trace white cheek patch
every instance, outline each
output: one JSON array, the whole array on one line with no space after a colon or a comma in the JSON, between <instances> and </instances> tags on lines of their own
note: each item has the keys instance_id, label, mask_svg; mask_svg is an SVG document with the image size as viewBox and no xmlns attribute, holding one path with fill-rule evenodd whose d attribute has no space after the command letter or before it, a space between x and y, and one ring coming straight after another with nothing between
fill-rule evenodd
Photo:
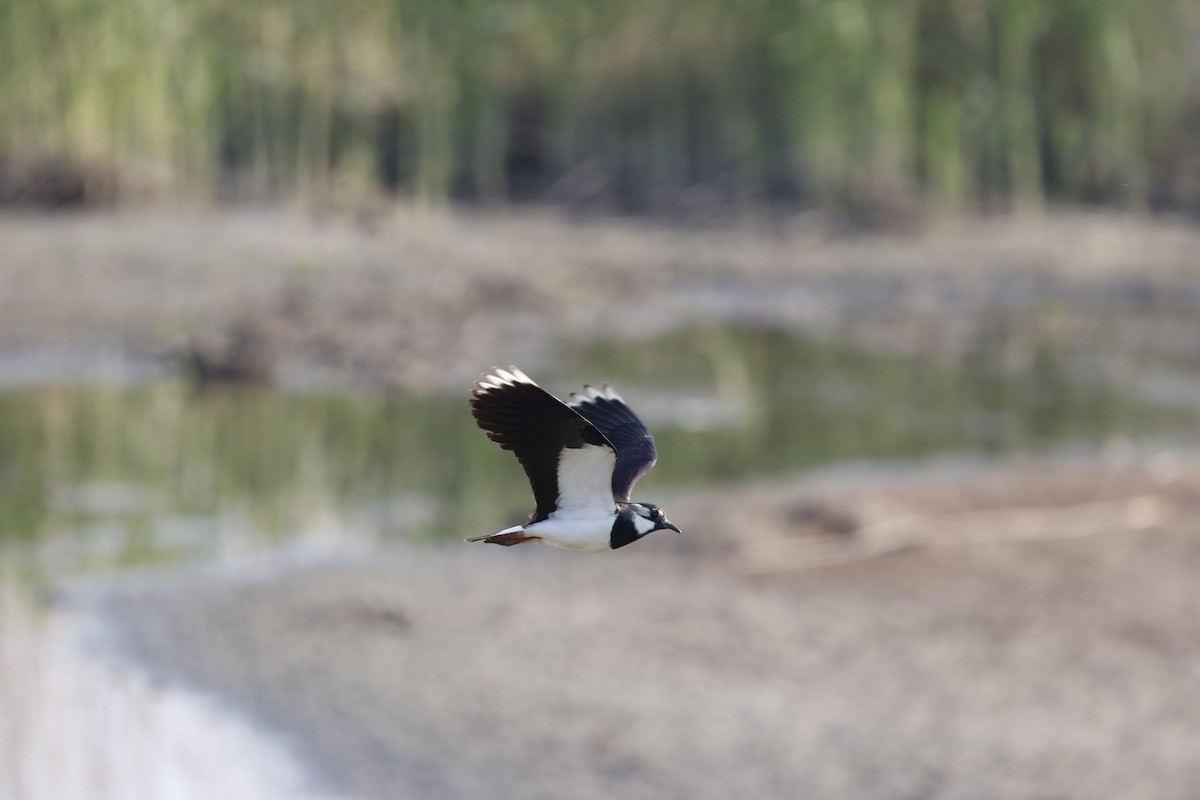
<instances>
[{"instance_id":1,"label":"white cheek patch","mask_svg":"<svg viewBox=\"0 0 1200 800\"><path fill-rule=\"evenodd\" d=\"M655 526L654 522L646 518L636 514L633 518L634 527L639 536L644 535L654 530Z\"/></svg>"}]
</instances>

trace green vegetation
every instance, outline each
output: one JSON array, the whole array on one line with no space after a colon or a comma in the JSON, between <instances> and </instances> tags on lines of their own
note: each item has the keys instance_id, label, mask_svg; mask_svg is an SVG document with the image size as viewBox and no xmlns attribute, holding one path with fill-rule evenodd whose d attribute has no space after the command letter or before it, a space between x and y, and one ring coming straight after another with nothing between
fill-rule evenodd
<instances>
[{"instance_id":1,"label":"green vegetation","mask_svg":"<svg viewBox=\"0 0 1200 800\"><path fill-rule=\"evenodd\" d=\"M858 209L917 203L949 208L1036 206L1050 199L1178 206L1197 202L1180 166L1200 155L1200 143L1184 123L1200 113L1187 76L1195 67L1195 4L1190 0L574 0L39 0L0 0L0 158L16 163L39 158L109 166L127 187L179 194L359 202L383 189L435 203L455 196L491 202L533 197L620 210L653 210L710 201L750 206L776 201Z\"/></svg>"}]
</instances>

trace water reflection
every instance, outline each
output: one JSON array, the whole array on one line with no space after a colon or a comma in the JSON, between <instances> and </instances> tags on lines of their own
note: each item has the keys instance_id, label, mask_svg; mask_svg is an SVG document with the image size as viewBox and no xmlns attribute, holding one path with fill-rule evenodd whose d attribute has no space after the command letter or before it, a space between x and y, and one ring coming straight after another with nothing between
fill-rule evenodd
<instances>
[{"instance_id":1,"label":"water reflection","mask_svg":"<svg viewBox=\"0 0 1200 800\"><path fill-rule=\"evenodd\" d=\"M674 401L658 421L656 433L664 459L652 475L673 482L701 482L787 471L849 459L902 458L941 452L1004 453L1072 440L1093 440L1112 435L1146 435L1174 430L1189 423L1190 411L1146 403L1091 355L1072 350L1041 330L982 325L980 334L960 350L936 356L891 354L854 348L838 342L799 337L780 331L710 329L678 333L649 348L607 343L587 347L585 361L625 386L670 386ZM738 425L693 433L669 422L693 398L721 398L727 407L742 409Z\"/></svg>"},{"instance_id":2,"label":"water reflection","mask_svg":"<svg viewBox=\"0 0 1200 800\"><path fill-rule=\"evenodd\" d=\"M528 510L527 487L519 470L472 425L463 393L420 395L383 394L307 395L238 388L199 393L181 379L129 387L41 386L0 394L0 542L35 554L40 569L61 573L123 565L210 558L223 551L273 547L296 538L457 537L520 519ZM787 471L846 459L906 457L945 451L1002 452L1064 440L1169 431L1191 420L1187 412L1152 406L1120 388L1116 379L1048 337L982 325L980 335L957 355L936 357L884 354L768 330L701 329L681 332L650 343L607 342L565 349L557 371L535 376L550 390L565 395L582 379L614 381L655 429L663 459L645 481L647 497L655 484L693 484Z\"/></svg>"}]
</instances>

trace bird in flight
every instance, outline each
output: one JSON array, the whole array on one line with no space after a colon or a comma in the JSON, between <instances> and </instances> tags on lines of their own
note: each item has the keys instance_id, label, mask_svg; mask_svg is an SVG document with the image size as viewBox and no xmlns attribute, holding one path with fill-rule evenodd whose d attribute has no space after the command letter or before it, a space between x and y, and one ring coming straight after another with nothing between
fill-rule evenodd
<instances>
[{"instance_id":1,"label":"bird in flight","mask_svg":"<svg viewBox=\"0 0 1200 800\"><path fill-rule=\"evenodd\" d=\"M570 402L565 404L541 388L515 366L507 370L497 368L478 382L471 394L470 407L478 425L504 449L512 451L523 466L533 490L536 507L526 524L467 540L508 546L531 542L584 552L598 552L623 547L656 530L678 530L655 504L631 502L630 495L636 482L656 463L656 448L649 430L607 383L599 390L586 385L582 393L571 393Z\"/></svg>"}]
</instances>

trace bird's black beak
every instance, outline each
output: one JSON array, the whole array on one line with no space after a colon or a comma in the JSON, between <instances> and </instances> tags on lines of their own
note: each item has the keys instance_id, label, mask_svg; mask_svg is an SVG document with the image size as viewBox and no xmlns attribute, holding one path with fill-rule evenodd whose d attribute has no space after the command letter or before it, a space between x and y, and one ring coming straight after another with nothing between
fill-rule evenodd
<instances>
[{"instance_id":1,"label":"bird's black beak","mask_svg":"<svg viewBox=\"0 0 1200 800\"><path fill-rule=\"evenodd\" d=\"M673 524L669 522L664 521L658 525L656 529L669 529L674 531L678 533L681 533L680 529Z\"/></svg>"}]
</instances>

